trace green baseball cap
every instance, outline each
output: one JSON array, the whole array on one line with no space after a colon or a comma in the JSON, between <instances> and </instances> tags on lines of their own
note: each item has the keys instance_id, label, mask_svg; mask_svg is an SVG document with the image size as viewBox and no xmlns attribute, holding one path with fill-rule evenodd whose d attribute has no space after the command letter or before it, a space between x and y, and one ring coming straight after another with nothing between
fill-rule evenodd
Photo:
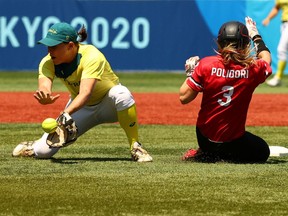
<instances>
[{"instance_id":1,"label":"green baseball cap","mask_svg":"<svg viewBox=\"0 0 288 216\"><path fill-rule=\"evenodd\" d=\"M70 42L70 41L75 42L77 42L77 33L75 29L70 25L68 23L62 22L61 23L57 23L53 25L50 27L46 36L46 37L37 42L38 44L42 44L48 46L55 46L61 43Z\"/></svg>"}]
</instances>

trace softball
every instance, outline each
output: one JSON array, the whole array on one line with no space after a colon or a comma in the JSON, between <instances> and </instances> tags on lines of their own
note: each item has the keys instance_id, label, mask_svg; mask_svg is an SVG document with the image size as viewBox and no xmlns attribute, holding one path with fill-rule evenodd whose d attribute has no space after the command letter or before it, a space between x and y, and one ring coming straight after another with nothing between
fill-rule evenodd
<instances>
[{"instance_id":1,"label":"softball","mask_svg":"<svg viewBox=\"0 0 288 216\"><path fill-rule=\"evenodd\" d=\"M53 118L46 118L42 123L42 129L47 133L52 133L56 131L58 125L57 121Z\"/></svg>"}]
</instances>

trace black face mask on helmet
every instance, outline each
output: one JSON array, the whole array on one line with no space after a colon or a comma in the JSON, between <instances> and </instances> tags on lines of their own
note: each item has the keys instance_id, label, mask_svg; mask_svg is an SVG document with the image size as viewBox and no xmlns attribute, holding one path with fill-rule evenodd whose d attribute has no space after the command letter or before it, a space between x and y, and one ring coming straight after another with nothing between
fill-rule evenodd
<instances>
[{"instance_id":1,"label":"black face mask on helmet","mask_svg":"<svg viewBox=\"0 0 288 216\"><path fill-rule=\"evenodd\" d=\"M249 34L248 31L247 27L243 24L237 21L231 21L223 24L219 30L218 34L217 41L221 48L225 47L226 46L231 43L235 44L235 48L240 49L244 49L250 42Z\"/></svg>"}]
</instances>

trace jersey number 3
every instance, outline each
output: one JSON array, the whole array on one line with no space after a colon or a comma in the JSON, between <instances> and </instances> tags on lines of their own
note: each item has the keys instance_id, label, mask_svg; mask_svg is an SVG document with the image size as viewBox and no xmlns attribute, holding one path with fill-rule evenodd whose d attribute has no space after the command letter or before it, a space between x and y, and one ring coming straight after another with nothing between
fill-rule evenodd
<instances>
[{"instance_id":1,"label":"jersey number 3","mask_svg":"<svg viewBox=\"0 0 288 216\"><path fill-rule=\"evenodd\" d=\"M221 89L226 92L223 94L223 98L222 99L218 99L218 104L219 102L220 106L225 106L225 107L229 105L230 105L232 98L231 98L233 94L234 90L234 87L232 86L225 86Z\"/></svg>"}]
</instances>

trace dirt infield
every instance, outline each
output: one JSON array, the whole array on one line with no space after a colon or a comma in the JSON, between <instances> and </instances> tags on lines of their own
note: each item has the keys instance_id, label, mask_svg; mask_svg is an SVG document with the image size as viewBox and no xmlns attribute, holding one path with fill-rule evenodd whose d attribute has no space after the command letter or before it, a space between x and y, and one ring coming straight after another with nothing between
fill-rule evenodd
<instances>
[{"instance_id":1,"label":"dirt infield","mask_svg":"<svg viewBox=\"0 0 288 216\"><path fill-rule=\"evenodd\" d=\"M194 101L186 106L179 103L178 94L170 93L134 93L137 105L138 116L140 124L160 124L183 125L195 125L197 116L199 109L201 97L199 97ZM67 93L59 93L62 95L54 105L40 105L33 97L33 93L21 92L0 92L0 96L2 101L0 112L0 123L39 123L48 117L57 117L59 113L65 105L69 97ZM252 99L247 119L247 125L254 126L288 126L288 94L255 94Z\"/></svg>"}]
</instances>

